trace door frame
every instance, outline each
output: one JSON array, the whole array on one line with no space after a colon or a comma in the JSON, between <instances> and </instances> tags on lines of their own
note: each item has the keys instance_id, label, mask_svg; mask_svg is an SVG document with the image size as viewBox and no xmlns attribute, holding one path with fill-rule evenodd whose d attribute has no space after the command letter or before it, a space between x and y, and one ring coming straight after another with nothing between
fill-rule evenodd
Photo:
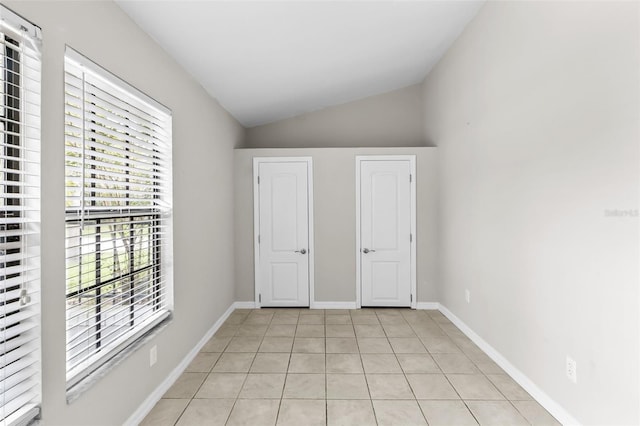
<instances>
[{"instance_id":1,"label":"door frame","mask_svg":"<svg viewBox=\"0 0 640 426\"><path fill-rule=\"evenodd\" d=\"M416 263L416 243L417 239L416 214L416 155L365 155L365 156L355 156L356 170L356 245L355 251L356 257L356 307L361 309L361 248L360 244L361 238L361 166L363 161L409 161L411 178L410 187L410 230L412 237L410 244L410 280L411 302L410 306L413 310L417 308L417 286Z\"/></svg>"},{"instance_id":2,"label":"door frame","mask_svg":"<svg viewBox=\"0 0 640 426\"><path fill-rule=\"evenodd\" d=\"M254 282L255 308L261 308L260 294L261 288L259 261L260 263L259 255L260 251L259 244L260 225L259 186L258 182L259 164L264 163L307 162L307 188L308 198L307 202L308 218L308 263L309 307L312 308L315 302L314 285L314 263L315 251L314 247L313 192L313 166L312 157L306 156L304 157L253 157L253 196L254 236Z\"/></svg>"}]
</instances>

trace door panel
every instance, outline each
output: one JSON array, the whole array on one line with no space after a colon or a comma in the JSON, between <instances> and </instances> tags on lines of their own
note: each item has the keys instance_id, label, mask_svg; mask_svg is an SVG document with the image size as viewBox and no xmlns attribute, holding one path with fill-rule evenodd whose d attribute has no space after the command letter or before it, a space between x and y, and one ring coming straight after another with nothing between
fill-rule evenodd
<instances>
[{"instance_id":1,"label":"door panel","mask_svg":"<svg viewBox=\"0 0 640 426\"><path fill-rule=\"evenodd\" d=\"M398 291L399 287L399 262L391 262L371 261L372 299L379 302L385 301L396 301L399 296Z\"/></svg>"},{"instance_id":2,"label":"door panel","mask_svg":"<svg viewBox=\"0 0 640 426\"><path fill-rule=\"evenodd\" d=\"M371 192L370 196L371 214L371 223L370 227L371 239L371 245L378 250L397 250L398 246L398 204L397 195L399 182L396 172L373 172L371 176Z\"/></svg>"},{"instance_id":3,"label":"door panel","mask_svg":"<svg viewBox=\"0 0 640 426\"><path fill-rule=\"evenodd\" d=\"M299 292L298 285L291 285L291 283L298 283L299 270L297 262L273 262L271 265L271 278L267 281L271 283L271 295L265 300L269 300L274 303L286 301L293 302L297 302L299 298Z\"/></svg>"},{"instance_id":4,"label":"door panel","mask_svg":"<svg viewBox=\"0 0 640 426\"><path fill-rule=\"evenodd\" d=\"M262 306L309 306L309 263L308 246L309 240L308 183L307 162L263 162L258 165L259 183L258 187L259 195L259 281Z\"/></svg>"},{"instance_id":5,"label":"door panel","mask_svg":"<svg viewBox=\"0 0 640 426\"><path fill-rule=\"evenodd\" d=\"M411 166L408 160L367 160L361 162L360 190L361 286L362 306L411 306L411 185L410 180Z\"/></svg>"},{"instance_id":6,"label":"door panel","mask_svg":"<svg viewBox=\"0 0 640 426\"><path fill-rule=\"evenodd\" d=\"M265 225L270 224L271 228L268 233L271 237L271 248L273 252L290 252L297 249L298 243L299 232L304 230L299 229L297 225L297 217L300 212L297 210L298 199L297 195L298 177L295 173L280 173L271 175L269 172L264 172L262 179L266 186L261 187L268 191L270 186L271 198L270 203L271 209L270 216L265 218Z\"/></svg>"}]
</instances>

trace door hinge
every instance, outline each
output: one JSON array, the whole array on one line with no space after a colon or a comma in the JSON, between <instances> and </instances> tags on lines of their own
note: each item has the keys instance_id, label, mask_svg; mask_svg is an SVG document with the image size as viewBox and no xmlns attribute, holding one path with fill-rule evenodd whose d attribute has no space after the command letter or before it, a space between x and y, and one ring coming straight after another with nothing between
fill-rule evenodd
<instances>
[{"instance_id":1,"label":"door hinge","mask_svg":"<svg viewBox=\"0 0 640 426\"><path fill-rule=\"evenodd\" d=\"M261 242L261 237L262 236L258 235L258 244L262 243Z\"/></svg>"},{"instance_id":2,"label":"door hinge","mask_svg":"<svg viewBox=\"0 0 640 426\"><path fill-rule=\"evenodd\" d=\"M413 296L411 293L410 298L410 302L414 301L413 300Z\"/></svg>"},{"instance_id":3,"label":"door hinge","mask_svg":"<svg viewBox=\"0 0 640 426\"><path fill-rule=\"evenodd\" d=\"M259 294L259 303L261 303L261 294Z\"/></svg>"},{"instance_id":4,"label":"door hinge","mask_svg":"<svg viewBox=\"0 0 640 426\"><path fill-rule=\"evenodd\" d=\"M410 232L410 242L412 242L412 235Z\"/></svg>"},{"instance_id":5,"label":"door hinge","mask_svg":"<svg viewBox=\"0 0 640 426\"><path fill-rule=\"evenodd\" d=\"M257 183L260 184L260 176L257 176Z\"/></svg>"},{"instance_id":6,"label":"door hinge","mask_svg":"<svg viewBox=\"0 0 640 426\"><path fill-rule=\"evenodd\" d=\"M409 176L410 180L409 178L411 184L412 180L412 175L410 174Z\"/></svg>"}]
</instances>

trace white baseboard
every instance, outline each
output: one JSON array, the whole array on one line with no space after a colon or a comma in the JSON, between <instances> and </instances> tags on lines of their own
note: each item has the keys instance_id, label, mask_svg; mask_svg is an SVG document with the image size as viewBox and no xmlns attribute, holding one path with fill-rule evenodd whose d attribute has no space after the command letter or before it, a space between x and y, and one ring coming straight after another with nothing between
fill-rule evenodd
<instances>
[{"instance_id":1,"label":"white baseboard","mask_svg":"<svg viewBox=\"0 0 640 426\"><path fill-rule=\"evenodd\" d=\"M421 310L438 310L440 306L441 305L437 302L417 302L417 304L416 309Z\"/></svg>"},{"instance_id":2,"label":"white baseboard","mask_svg":"<svg viewBox=\"0 0 640 426\"><path fill-rule=\"evenodd\" d=\"M234 309L255 309L257 304L253 301L236 301L233 305Z\"/></svg>"},{"instance_id":3,"label":"white baseboard","mask_svg":"<svg viewBox=\"0 0 640 426\"><path fill-rule=\"evenodd\" d=\"M160 384L143 402L125 422L124 425L129 426L134 426L140 423L184 371L202 348L216 332L234 310L238 302L231 305L225 312L213 325L194 347Z\"/></svg>"},{"instance_id":4,"label":"white baseboard","mask_svg":"<svg viewBox=\"0 0 640 426\"><path fill-rule=\"evenodd\" d=\"M310 302L310 309L356 309L356 302ZM258 307L256 303L252 301L239 301L234 304L235 309L254 309Z\"/></svg>"},{"instance_id":5,"label":"white baseboard","mask_svg":"<svg viewBox=\"0 0 640 426\"><path fill-rule=\"evenodd\" d=\"M566 426L573 425L580 425L580 423L569 413L543 391L530 379L513 365L507 359L488 343L477 334L459 318L441 304L439 304L439 310L481 349L513 379L523 388L542 406L550 413L561 423Z\"/></svg>"},{"instance_id":6,"label":"white baseboard","mask_svg":"<svg viewBox=\"0 0 640 426\"><path fill-rule=\"evenodd\" d=\"M313 309L357 309L355 301L351 302L320 302L316 301L312 302L310 308Z\"/></svg>"}]
</instances>

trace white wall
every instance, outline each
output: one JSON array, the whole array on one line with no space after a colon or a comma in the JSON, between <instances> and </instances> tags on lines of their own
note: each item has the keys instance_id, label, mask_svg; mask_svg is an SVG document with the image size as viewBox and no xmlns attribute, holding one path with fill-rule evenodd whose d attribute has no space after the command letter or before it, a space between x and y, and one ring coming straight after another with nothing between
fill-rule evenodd
<instances>
[{"instance_id":1,"label":"white wall","mask_svg":"<svg viewBox=\"0 0 640 426\"><path fill-rule=\"evenodd\" d=\"M421 85L420 84L340 105L330 107L295 117L248 129L244 148L292 148L355 147L389 147L425 146L422 128L422 98Z\"/></svg>"},{"instance_id":2,"label":"white wall","mask_svg":"<svg viewBox=\"0 0 640 426\"><path fill-rule=\"evenodd\" d=\"M243 139L243 129L184 71L112 2L32 2L10 1L6 5L43 28L42 135L42 248L43 400L42 425L121 425L194 346L234 300L233 269L233 217L232 186L233 148ZM65 400L65 320L64 191L63 63L65 43L71 46L173 110L174 178L174 221L175 315L172 323L152 341L158 348L158 364L149 369L149 344L135 353L69 406Z\"/></svg>"},{"instance_id":3,"label":"white wall","mask_svg":"<svg viewBox=\"0 0 640 426\"><path fill-rule=\"evenodd\" d=\"M436 246L435 228L436 172L436 148L329 148L307 149L236 149L234 161L235 177L235 254L236 298L240 301L254 301L253 234L253 157L296 156L309 156L313 158L314 182L315 300L321 302L356 302L356 266L355 155L400 155L415 154L417 158L417 300L421 302L432 302L436 300L435 270Z\"/></svg>"},{"instance_id":4,"label":"white wall","mask_svg":"<svg viewBox=\"0 0 640 426\"><path fill-rule=\"evenodd\" d=\"M426 139L438 145L440 202L439 279L440 301L581 422L588 424L639 424L639 281L638 260L639 148L639 2L488 2L424 82ZM565 358L568 353L577 361L577 385L565 378ZM608 210L635 210L636 217L610 217ZM464 289L471 290L471 304L464 302Z\"/></svg>"}]
</instances>

